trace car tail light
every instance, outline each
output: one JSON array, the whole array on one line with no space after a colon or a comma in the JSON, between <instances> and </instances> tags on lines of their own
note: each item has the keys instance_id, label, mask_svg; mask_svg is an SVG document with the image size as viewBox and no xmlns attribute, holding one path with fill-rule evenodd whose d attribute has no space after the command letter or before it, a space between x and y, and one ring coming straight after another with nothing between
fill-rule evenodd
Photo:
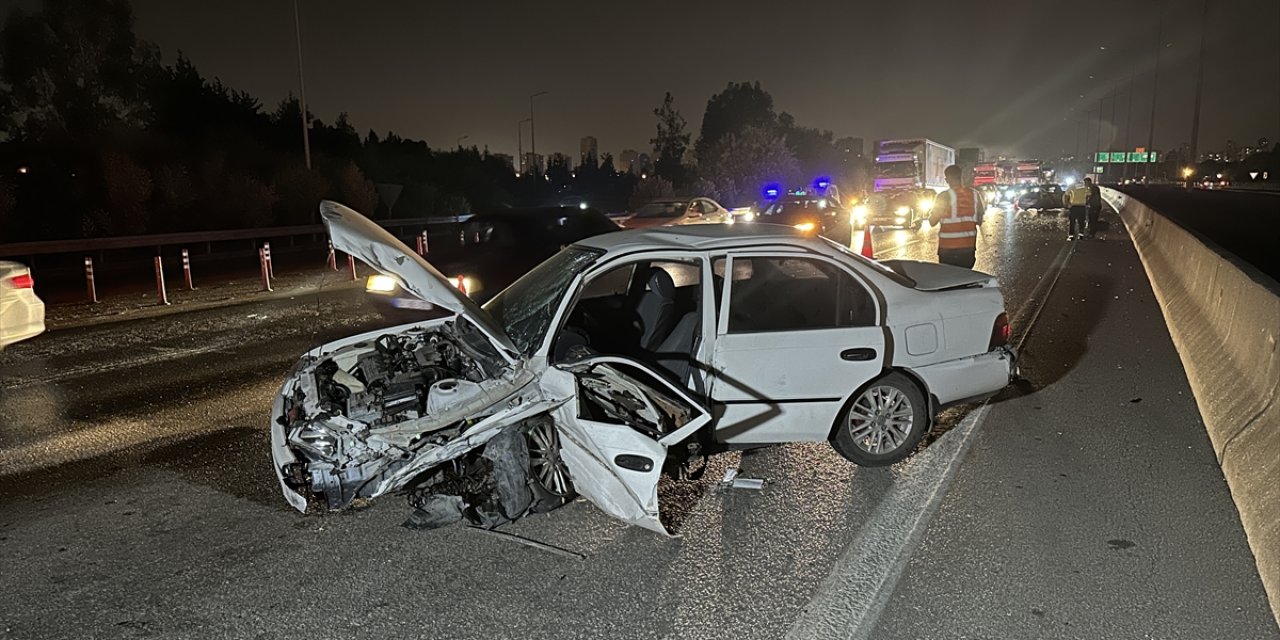
<instances>
[{"instance_id":1,"label":"car tail light","mask_svg":"<svg viewBox=\"0 0 1280 640\"><path fill-rule=\"evenodd\" d=\"M1011 336L1011 327L1006 313L1002 312L997 317L993 325L989 348L991 350L1007 345Z\"/></svg>"},{"instance_id":2,"label":"car tail light","mask_svg":"<svg viewBox=\"0 0 1280 640\"><path fill-rule=\"evenodd\" d=\"M9 282L12 287L20 289L28 289L33 288L34 284L33 277L29 274L19 274L21 275L14 276L9 279Z\"/></svg>"}]
</instances>

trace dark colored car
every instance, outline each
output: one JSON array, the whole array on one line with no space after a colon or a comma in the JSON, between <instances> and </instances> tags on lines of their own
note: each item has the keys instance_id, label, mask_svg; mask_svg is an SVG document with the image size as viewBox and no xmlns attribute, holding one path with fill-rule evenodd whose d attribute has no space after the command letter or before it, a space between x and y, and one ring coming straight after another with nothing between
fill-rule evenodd
<instances>
[{"instance_id":1,"label":"dark colored car","mask_svg":"<svg viewBox=\"0 0 1280 640\"><path fill-rule=\"evenodd\" d=\"M1064 192L1058 184L1042 184L1023 187L1027 190L1016 198L1015 205L1018 210L1035 210L1039 211L1060 210L1064 207L1063 198Z\"/></svg>"},{"instance_id":2,"label":"dark colored car","mask_svg":"<svg viewBox=\"0 0 1280 640\"><path fill-rule=\"evenodd\" d=\"M838 197L815 195L789 195L765 203L755 217L755 221L763 223L791 226L807 234L820 235L846 245L851 242L853 229L849 209L843 205Z\"/></svg>"},{"instance_id":3,"label":"dark colored car","mask_svg":"<svg viewBox=\"0 0 1280 640\"><path fill-rule=\"evenodd\" d=\"M428 261L479 303L484 303L531 269L569 245L588 237L620 230L619 226L595 208L549 207L529 209L509 209L477 213L462 223L459 236L463 243L457 251L451 251L438 260L430 252L427 256ZM384 317L403 322L410 322L439 316L440 312L401 289L392 277L376 275L366 281L366 291L373 304Z\"/></svg>"}]
</instances>

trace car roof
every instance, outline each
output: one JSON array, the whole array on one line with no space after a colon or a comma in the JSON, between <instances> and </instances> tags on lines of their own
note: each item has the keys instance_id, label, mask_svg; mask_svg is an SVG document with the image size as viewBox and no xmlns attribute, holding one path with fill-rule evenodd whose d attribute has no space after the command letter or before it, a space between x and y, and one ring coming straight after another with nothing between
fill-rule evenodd
<instances>
[{"instance_id":1,"label":"car roof","mask_svg":"<svg viewBox=\"0 0 1280 640\"><path fill-rule=\"evenodd\" d=\"M823 241L805 236L790 226L758 223L745 224L708 224L642 228L609 233L595 236L579 241L578 245L612 252L624 250L671 250L698 251L727 248L742 248L784 245L802 249L823 249Z\"/></svg>"}]
</instances>

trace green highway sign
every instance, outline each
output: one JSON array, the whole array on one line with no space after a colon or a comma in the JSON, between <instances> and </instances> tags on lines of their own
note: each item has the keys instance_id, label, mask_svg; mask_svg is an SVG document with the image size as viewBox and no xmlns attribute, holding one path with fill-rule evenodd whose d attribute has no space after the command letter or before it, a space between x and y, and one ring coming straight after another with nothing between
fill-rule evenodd
<instances>
[{"instance_id":1,"label":"green highway sign","mask_svg":"<svg viewBox=\"0 0 1280 640\"><path fill-rule=\"evenodd\" d=\"M1104 173L1105 171L1105 167L1101 165L1098 165L1094 167L1094 173L1099 174Z\"/></svg>"},{"instance_id":2,"label":"green highway sign","mask_svg":"<svg viewBox=\"0 0 1280 640\"><path fill-rule=\"evenodd\" d=\"M1154 151L1148 153L1148 160L1150 163L1154 163L1158 162L1158 153Z\"/></svg>"},{"instance_id":3,"label":"green highway sign","mask_svg":"<svg viewBox=\"0 0 1280 640\"><path fill-rule=\"evenodd\" d=\"M1107 152L1096 152L1096 162L1101 163L1106 163L1110 161L1110 154Z\"/></svg>"},{"instance_id":4,"label":"green highway sign","mask_svg":"<svg viewBox=\"0 0 1280 640\"><path fill-rule=\"evenodd\" d=\"M1126 152L1111 152L1110 157L1110 162L1115 163L1124 163L1126 160Z\"/></svg>"},{"instance_id":5,"label":"green highway sign","mask_svg":"<svg viewBox=\"0 0 1280 640\"><path fill-rule=\"evenodd\" d=\"M1148 154L1145 152L1128 152L1127 162L1132 163L1144 163L1148 162Z\"/></svg>"}]
</instances>

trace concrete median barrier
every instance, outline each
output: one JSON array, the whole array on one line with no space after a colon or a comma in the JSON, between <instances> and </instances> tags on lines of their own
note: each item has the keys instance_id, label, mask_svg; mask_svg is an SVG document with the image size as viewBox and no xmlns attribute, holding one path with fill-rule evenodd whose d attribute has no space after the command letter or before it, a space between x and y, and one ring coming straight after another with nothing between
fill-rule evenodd
<instances>
[{"instance_id":1,"label":"concrete median barrier","mask_svg":"<svg viewBox=\"0 0 1280 640\"><path fill-rule=\"evenodd\" d=\"M1120 191L1103 189L1105 199L1120 213L1140 254L1183 364L1215 452L1229 486L1276 618L1280 622L1280 404L1277 400L1280 390L1280 284Z\"/></svg>"}]
</instances>

